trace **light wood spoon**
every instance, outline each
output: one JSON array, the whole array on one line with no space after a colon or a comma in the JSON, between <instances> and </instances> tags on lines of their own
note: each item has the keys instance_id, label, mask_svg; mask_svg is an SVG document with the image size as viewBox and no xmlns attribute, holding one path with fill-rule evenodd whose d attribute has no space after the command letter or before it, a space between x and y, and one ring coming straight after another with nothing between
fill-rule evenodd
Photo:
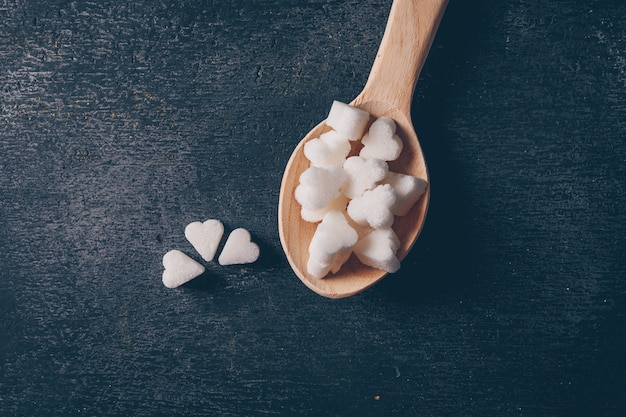
<instances>
[{"instance_id":1,"label":"light wood spoon","mask_svg":"<svg viewBox=\"0 0 626 417\"><path fill-rule=\"evenodd\" d=\"M403 151L398 159L389 163L390 171L413 175L428 181L427 169L420 145L411 120L411 104L416 83L431 46L448 0L395 0L392 5L386 28L376 57L364 89L350 104L367 111L375 118L389 116L396 121L398 134L404 142ZM287 163L281 185L278 209L278 227L282 246L288 260L295 273L305 285L318 294L331 298L342 298L356 294L372 286L385 276L386 272L363 265L353 254L338 272L319 279L307 274L308 247L317 225L303 221L300 214L301 207L294 197L294 190L298 186L300 174L310 166L303 152L304 143L329 130L324 121L310 131L297 146ZM397 255L400 260L409 252L420 232L426 216L430 194L429 188L406 216L396 216L393 228L402 243Z\"/></svg>"}]
</instances>

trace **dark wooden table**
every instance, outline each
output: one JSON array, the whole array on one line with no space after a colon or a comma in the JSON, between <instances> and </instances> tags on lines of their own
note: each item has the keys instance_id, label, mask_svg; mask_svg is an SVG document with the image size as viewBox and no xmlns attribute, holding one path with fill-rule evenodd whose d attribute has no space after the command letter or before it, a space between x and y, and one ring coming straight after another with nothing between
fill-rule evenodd
<instances>
[{"instance_id":1,"label":"dark wooden table","mask_svg":"<svg viewBox=\"0 0 626 417\"><path fill-rule=\"evenodd\" d=\"M328 300L309 291L291 272L280 246L277 228L277 200L282 171L297 141L326 114L332 100L350 101L364 85L384 28L391 0L341 1L128 1L6 0L0 4L0 410L1 416L626 416L626 4L621 0L451 0L415 93L413 116L431 172L432 201L423 234L400 270L363 294L343 300ZM217 218L230 230L245 226L262 249L258 263L231 267L206 262L207 274L173 291L161 285L161 257L172 248L198 258L183 234L186 223Z\"/></svg>"}]
</instances>

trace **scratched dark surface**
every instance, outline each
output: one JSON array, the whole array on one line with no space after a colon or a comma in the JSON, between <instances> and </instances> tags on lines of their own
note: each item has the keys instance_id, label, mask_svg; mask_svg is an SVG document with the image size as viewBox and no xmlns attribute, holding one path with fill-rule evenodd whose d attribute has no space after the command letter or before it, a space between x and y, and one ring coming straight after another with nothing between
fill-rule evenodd
<instances>
[{"instance_id":1,"label":"scratched dark surface","mask_svg":"<svg viewBox=\"0 0 626 417\"><path fill-rule=\"evenodd\" d=\"M0 13L0 416L626 416L626 3L616 0L503 0L451 1L419 82L413 106L414 119L430 169L432 193L430 211L421 238L399 272L357 297L331 301L310 292L291 272L279 244L276 211L281 172L299 138L324 117L333 98L349 102L363 87L383 31L391 1L374 0L119 1L3 0ZM161 258L169 249L180 249L199 260L183 234L186 223L211 218L223 220L227 230L246 227L262 250L257 264L224 267L206 262L207 274L173 291L161 285Z\"/></svg>"}]
</instances>

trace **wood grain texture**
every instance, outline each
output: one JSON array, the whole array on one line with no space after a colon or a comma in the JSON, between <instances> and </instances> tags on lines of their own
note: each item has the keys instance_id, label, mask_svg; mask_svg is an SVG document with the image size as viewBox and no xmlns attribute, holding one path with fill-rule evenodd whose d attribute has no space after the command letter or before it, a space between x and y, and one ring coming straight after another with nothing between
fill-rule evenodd
<instances>
[{"instance_id":1,"label":"wood grain texture","mask_svg":"<svg viewBox=\"0 0 626 417\"><path fill-rule=\"evenodd\" d=\"M0 416L193 416L322 415L345 416L623 416L626 409L626 300L625 219L626 5L621 1L485 0L449 3L412 102L412 117L430 170L431 198L427 223L400 271L363 293L345 300L327 300L309 291L293 276L279 245L276 211L282 169L299 139L325 117L332 99L347 101L365 84L386 20L391 1L252 1L92 2L7 0L0 8ZM161 285L161 258L168 249L180 249L200 260L183 236L186 223L218 217L229 230L245 226L262 248L258 263L230 268L206 262L207 274L173 291Z\"/></svg>"}]
</instances>

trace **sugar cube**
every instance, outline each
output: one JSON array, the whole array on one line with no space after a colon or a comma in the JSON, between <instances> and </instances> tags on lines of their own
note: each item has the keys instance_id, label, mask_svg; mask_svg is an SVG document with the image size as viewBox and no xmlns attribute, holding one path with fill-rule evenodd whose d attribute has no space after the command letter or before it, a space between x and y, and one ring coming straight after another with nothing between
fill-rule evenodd
<instances>
[{"instance_id":1,"label":"sugar cube","mask_svg":"<svg viewBox=\"0 0 626 417\"><path fill-rule=\"evenodd\" d=\"M343 194L349 198L355 198L361 196L364 191L371 189L375 186L377 182L385 178L388 172L388 166L386 162L379 159L369 159L358 156L351 156L345 162L343 168L347 175L345 182L342 188Z\"/></svg>"},{"instance_id":2,"label":"sugar cube","mask_svg":"<svg viewBox=\"0 0 626 417\"><path fill-rule=\"evenodd\" d=\"M165 286L169 288L175 288L186 283L204 273L205 269L203 266L179 250L171 250L164 255L163 258L162 263L165 268L162 275L162 281Z\"/></svg>"},{"instance_id":3,"label":"sugar cube","mask_svg":"<svg viewBox=\"0 0 626 417\"><path fill-rule=\"evenodd\" d=\"M382 182L389 184L393 187L397 197L397 200L391 209L394 215L399 216L405 216L424 193L427 186L427 182L420 178L409 175L392 172L390 171Z\"/></svg>"},{"instance_id":4,"label":"sugar cube","mask_svg":"<svg viewBox=\"0 0 626 417\"><path fill-rule=\"evenodd\" d=\"M326 121L326 125L327 125L351 141L355 141L361 139L366 129L369 122L370 114L366 111L335 100L333 102Z\"/></svg>"},{"instance_id":5,"label":"sugar cube","mask_svg":"<svg viewBox=\"0 0 626 417\"><path fill-rule=\"evenodd\" d=\"M345 211L348 203L348 199L344 195L340 195L340 196L330 202L328 205L321 209L314 210L310 210L303 207L301 209L301 216L304 221L315 223L321 221L326 213L330 211L336 210L341 211Z\"/></svg>"},{"instance_id":6,"label":"sugar cube","mask_svg":"<svg viewBox=\"0 0 626 417\"><path fill-rule=\"evenodd\" d=\"M347 179L347 175L341 167L331 167L327 168L315 167L310 167L303 171L299 179L299 184L295 190L295 198L301 206L307 210L319 210L324 208L332 201L336 199L340 196L340 189Z\"/></svg>"},{"instance_id":7,"label":"sugar cube","mask_svg":"<svg viewBox=\"0 0 626 417\"><path fill-rule=\"evenodd\" d=\"M394 120L390 117L386 116L383 116L378 118L373 122L367 132L374 134L374 136L383 137L388 137L393 136L396 132L397 126Z\"/></svg>"},{"instance_id":8,"label":"sugar cube","mask_svg":"<svg viewBox=\"0 0 626 417\"><path fill-rule=\"evenodd\" d=\"M218 220L210 219L203 222L193 222L187 225L184 232L186 238L192 245L205 261L212 261L216 252L224 232L224 225Z\"/></svg>"},{"instance_id":9,"label":"sugar cube","mask_svg":"<svg viewBox=\"0 0 626 417\"><path fill-rule=\"evenodd\" d=\"M353 249L356 256L363 264L392 273L397 271L400 267L400 262L396 255L401 243L395 233L391 228L386 229L375 229L357 242Z\"/></svg>"},{"instance_id":10,"label":"sugar cube","mask_svg":"<svg viewBox=\"0 0 626 417\"><path fill-rule=\"evenodd\" d=\"M237 228L230 233L225 243L221 253L218 259L219 264L222 265L245 264L254 262L258 259L260 251L258 245L251 241L251 236L248 230L241 228Z\"/></svg>"},{"instance_id":11,"label":"sugar cube","mask_svg":"<svg viewBox=\"0 0 626 417\"><path fill-rule=\"evenodd\" d=\"M323 134L318 138L310 139L304 146L304 154L311 163L311 166L323 167L342 166L351 149L351 145L348 139L336 131L332 130Z\"/></svg>"},{"instance_id":12,"label":"sugar cube","mask_svg":"<svg viewBox=\"0 0 626 417\"><path fill-rule=\"evenodd\" d=\"M373 228L389 228L393 224L394 216L391 209L396 202L397 197L390 184L382 184L371 190L365 191L362 196L356 197L349 202L347 209L348 215L357 223L363 225L368 225Z\"/></svg>"},{"instance_id":13,"label":"sugar cube","mask_svg":"<svg viewBox=\"0 0 626 417\"><path fill-rule=\"evenodd\" d=\"M322 278L326 276L330 271L330 264L328 263L319 261L309 255L309 259L307 261L307 272L311 275L316 278Z\"/></svg>"},{"instance_id":14,"label":"sugar cube","mask_svg":"<svg viewBox=\"0 0 626 417\"><path fill-rule=\"evenodd\" d=\"M403 143L399 136L395 134L396 128L395 122L390 117L380 117L373 122L368 132L363 137L361 141L363 145L359 155L365 158L375 158L387 161L392 161L398 158L403 148Z\"/></svg>"},{"instance_id":15,"label":"sugar cube","mask_svg":"<svg viewBox=\"0 0 626 417\"><path fill-rule=\"evenodd\" d=\"M357 233L349 224L343 213L339 211L331 211L326 214L321 222L317 227L309 246L309 259L307 265L307 269L310 274L317 278L321 278L328 274L331 269L336 272L349 257L352 249L358 238Z\"/></svg>"}]
</instances>

